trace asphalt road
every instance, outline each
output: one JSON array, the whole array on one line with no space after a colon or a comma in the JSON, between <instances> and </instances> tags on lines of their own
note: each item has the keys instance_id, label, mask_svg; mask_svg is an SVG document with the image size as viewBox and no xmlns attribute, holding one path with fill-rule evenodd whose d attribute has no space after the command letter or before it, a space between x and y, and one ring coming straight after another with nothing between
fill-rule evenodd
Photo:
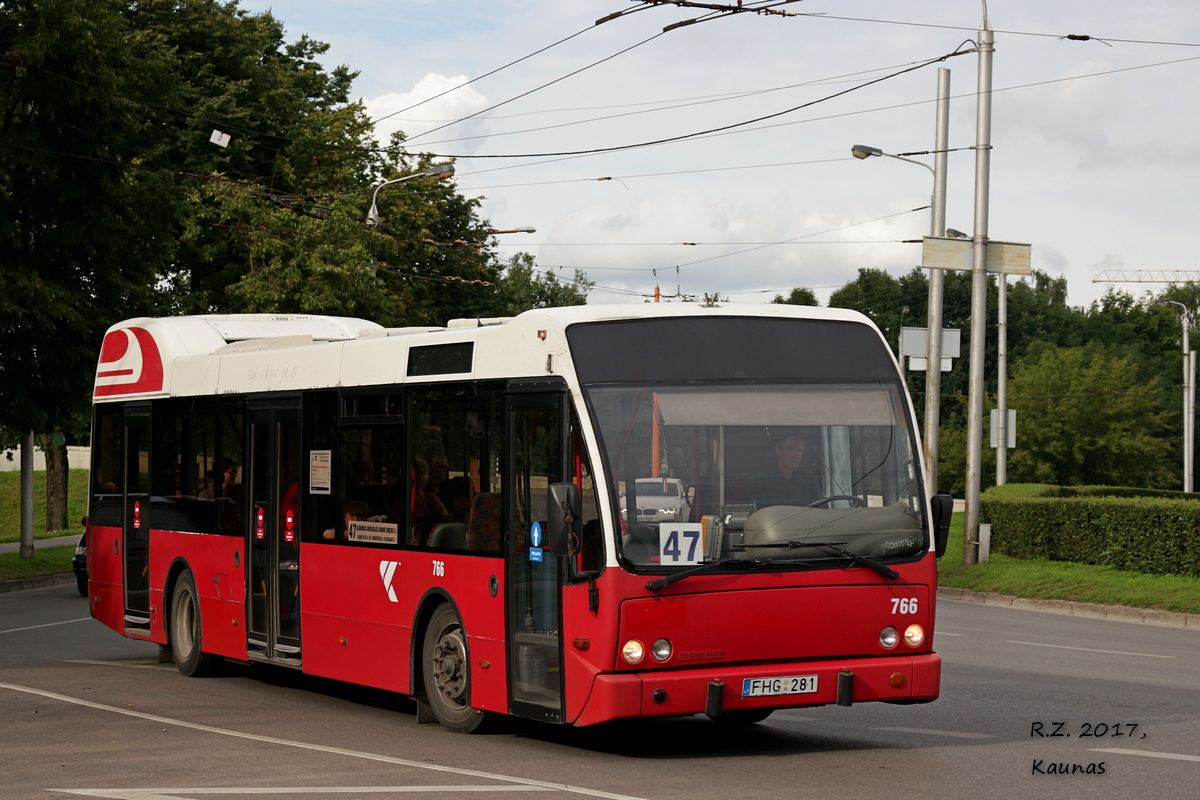
<instances>
[{"instance_id":1,"label":"asphalt road","mask_svg":"<svg viewBox=\"0 0 1200 800\"><path fill-rule=\"evenodd\" d=\"M68 585L0 595L0 797L47 800L77 797L153 800L223 798L468 797L546 796L665 799L838 798L1187 798L1197 796L1200 779L1200 632L954 602L940 603L937 648L944 658L943 699L926 706L863 705L780 712L757 726L727 732L703 718L615 724L572 730L515 721L499 734L466 737L416 723L407 699L269 668L232 666L222 678L184 679L172 665L157 664L155 646L129 641L88 619L87 601ZM1074 774L1055 774L1061 764L1080 766Z\"/></svg>"}]
</instances>

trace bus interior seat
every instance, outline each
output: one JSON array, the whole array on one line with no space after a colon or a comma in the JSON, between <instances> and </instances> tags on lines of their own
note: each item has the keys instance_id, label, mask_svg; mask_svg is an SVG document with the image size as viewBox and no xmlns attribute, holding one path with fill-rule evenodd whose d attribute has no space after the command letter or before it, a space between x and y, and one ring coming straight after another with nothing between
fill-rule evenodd
<instances>
[{"instance_id":1,"label":"bus interior seat","mask_svg":"<svg viewBox=\"0 0 1200 800\"><path fill-rule=\"evenodd\" d=\"M448 523L441 523L434 527L430 534L429 546L436 548L467 549L467 524L450 522Z\"/></svg>"},{"instance_id":2,"label":"bus interior seat","mask_svg":"<svg viewBox=\"0 0 1200 800\"><path fill-rule=\"evenodd\" d=\"M469 521L467 525L467 545L471 550L499 551L501 540L501 495L497 492L481 492L475 496L472 503Z\"/></svg>"},{"instance_id":3,"label":"bus interior seat","mask_svg":"<svg viewBox=\"0 0 1200 800\"><path fill-rule=\"evenodd\" d=\"M658 533L656 529L648 525L642 524L635 524L629 527L630 533L624 544L624 555L629 559L638 563L648 563L656 559L659 555L659 548Z\"/></svg>"}]
</instances>

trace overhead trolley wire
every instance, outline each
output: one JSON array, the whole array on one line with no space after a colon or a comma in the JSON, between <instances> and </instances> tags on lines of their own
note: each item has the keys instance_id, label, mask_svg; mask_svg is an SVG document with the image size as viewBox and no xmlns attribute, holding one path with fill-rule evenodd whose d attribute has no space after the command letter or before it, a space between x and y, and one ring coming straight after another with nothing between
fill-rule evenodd
<instances>
[{"instance_id":1,"label":"overhead trolley wire","mask_svg":"<svg viewBox=\"0 0 1200 800\"><path fill-rule=\"evenodd\" d=\"M467 159L476 158L537 158L580 155L628 150L686 140L727 131L775 118L828 101L946 60L952 57L975 52L973 50L957 51L920 62L915 65L814 100L783 110L751 119L690 133L637 143L598 148L569 151L517 154L453 154L431 153L432 157L441 158Z\"/></svg>"},{"instance_id":2,"label":"overhead trolley wire","mask_svg":"<svg viewBox=\"0 0 1200 800\"><path fill-rule=\"evenodd\" d=\"M544 89L606 62L648 43L664 35L662 31L650 37L555 79L547 82L527 91L461 118L436 127L410 138L409 143L437 131L468 120Z\"/></svg>"}]
</instances>

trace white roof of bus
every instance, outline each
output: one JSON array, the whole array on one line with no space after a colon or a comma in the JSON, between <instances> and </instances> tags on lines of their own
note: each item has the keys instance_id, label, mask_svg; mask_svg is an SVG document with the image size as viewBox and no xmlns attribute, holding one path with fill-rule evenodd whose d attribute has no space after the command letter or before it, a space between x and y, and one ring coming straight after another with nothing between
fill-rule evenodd
<instances>
[{"instance_id":1,"label":"white roof of bus","mask_svg":"<svg viewBox=\"0 0 1200 800\"><path fill-rule=\"evenodd\" d=\"M129 319L112 326L106 334L97 371L95 394L96 400L293 390L405 382L409 347L458 342L475 342L472 374L431 376L427 379L542 377L552 374L571 374L565 329L575 323L627 319L693 316L782 317L871 323L865 316L850 310L770 304L717 304L711 307L692 303L591 305L532 310L513 318L451 320L445 328L384 328L365 319L295 314L216 315Z\"/></svg>"}]
</instances>

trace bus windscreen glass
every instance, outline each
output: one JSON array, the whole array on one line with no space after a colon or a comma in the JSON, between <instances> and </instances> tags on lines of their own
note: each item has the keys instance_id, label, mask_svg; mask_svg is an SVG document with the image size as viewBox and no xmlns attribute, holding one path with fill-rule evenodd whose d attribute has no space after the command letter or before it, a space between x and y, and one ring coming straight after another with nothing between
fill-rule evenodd
<instances>
[{"instance_id":1,"label":"bus windscreen glass","mask_svg":"<svg viewBox=\"0 0 1200 800\"><path fill-rule=\"evenodd\" d=\"M714 383L682 385L600 385L586 389L598 423L620 517L620 551L627 561L642 567L688 566L718 560L765 562L804 561L802 566L845 563L845 552L877 559L910 560L927 551L920 478L912 428L907 424L898 383L871 381L860 383Z\"/></svg>"},{"instance_id":2,"label":"bus windscreen glass","mask_svg":"<svg viewBox=\"0 0 1200 800\"><path fill-rule=\"evenodd\" d=\"M598 428L616 514L618 550L625 564L650 570L725 561L769 565L776 569L845 566L854 555L894 563L919 559L930 547L916 437L896 363L876 329L850 320L761 317L678 317L580 324L567 329L572 356Z\"/></svg>"}]
</instances>

